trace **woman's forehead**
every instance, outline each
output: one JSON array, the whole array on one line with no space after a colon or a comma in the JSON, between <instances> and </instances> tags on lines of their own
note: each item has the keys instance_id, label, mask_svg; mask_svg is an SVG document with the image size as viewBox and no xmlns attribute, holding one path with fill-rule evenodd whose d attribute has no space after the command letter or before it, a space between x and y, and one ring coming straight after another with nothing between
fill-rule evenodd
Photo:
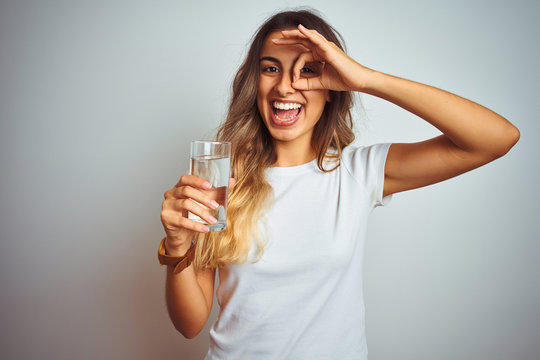
<instances>
[{"instance_id":1,"label":"woman's forehead","mask_svg":"<svg viewBox=\"0 0 540 360\"><path fill-rule=\"evenodd\" d=\"M266 37L263 42L263 44L265 44L272 39L277 38L283 38L282 30L292 30L289 28L285 28L287 29L275 30L269 33Z\"/></svg>"},{"instance_id":2,"label":"woman's forehead","mask_svg":"<svg viewBox=\"0 0 540 360\"><path fill-rule=\"evenodd\" d=\"M298 54L306 51L305 47L299 44L289 45L277 45L272 42L272 39L283 38L283 35L280 30L270 33L265 39L263 45L261 49L260 58L267 56L276 55L284 55L282 56ZM285 30L290 30L288 29L282 29Z\"/></svg>"}]
</instances>

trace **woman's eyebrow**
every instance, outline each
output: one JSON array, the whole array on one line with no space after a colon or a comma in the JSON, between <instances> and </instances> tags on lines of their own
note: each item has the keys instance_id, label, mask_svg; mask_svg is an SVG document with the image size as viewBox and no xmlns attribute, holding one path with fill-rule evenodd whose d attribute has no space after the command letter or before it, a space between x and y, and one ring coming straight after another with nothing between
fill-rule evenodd
<instances>
[{"instance_id":1,"label":"woman's eyebrow","mask_svg":"<svg viewBox=\"0 0 540 360\"><path fill-rule=\"evenodd\" d=\"M282 63L277 59L273 57L267 56L260 58L259 62L266 61L264 60L274 62L280 64Z\"/></svg>"}]
</instances>

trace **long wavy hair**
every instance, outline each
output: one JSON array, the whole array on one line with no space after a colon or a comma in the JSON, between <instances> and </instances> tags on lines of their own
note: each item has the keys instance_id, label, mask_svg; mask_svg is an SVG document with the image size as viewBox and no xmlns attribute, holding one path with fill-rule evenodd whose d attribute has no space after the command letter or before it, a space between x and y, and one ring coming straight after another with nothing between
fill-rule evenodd
<instances>
[{"instance_id":1,"label":"long wavy hair","mask_svg":"<svg viewBox=\"0 0 540 360\"><path fill-rule=\"evenodd\" d=\"M229 195L227 214L227 228L223 231L201 235L197 241L195 267L218 267L230 263L245 263L251 251L256 249L258 256L257 260L263 255L264 241L257 228L264 211L272 202L272 188L265 178L265 169L272 166L277 159L271 136L262 119L257 106L257 97L259 73L259 57L265 40L270 33L280 30L295 28L300 24L310 29L315 29L327 39L344 50L342 36L319 16L310 10L280 12L269 18L258 30L253 37L247 56L237 72L232 85L232 95L226 120L220 127L217 134L217 140L232 142L231 167L232 176L237 180ZM340 91L329 91L330 101L326 103L323 113L314 128L311 145L317 156L318 167L324 172L334 171L339 165L342 149L354 140L353 125L350 109L353 103L352 92ZM325 169L324 164L335 163L331 169ZM258 248L252 250L253 244ZM334 160L329 163L324 160Z\"/></svg>"}]
</instances>

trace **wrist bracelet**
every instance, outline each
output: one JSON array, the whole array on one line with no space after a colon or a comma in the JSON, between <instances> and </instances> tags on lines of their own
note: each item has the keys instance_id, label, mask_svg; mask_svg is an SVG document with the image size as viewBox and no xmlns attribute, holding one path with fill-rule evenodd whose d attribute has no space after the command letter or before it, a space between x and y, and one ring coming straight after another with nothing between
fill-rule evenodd
<instances>
[{"instance_id":1,"label":"wrist bracelet","mask_svg":"<svg viewBox=\"0 0 540 360\"><path fill-rule=\"evenodd\" d=\"M190 265L193 261L195 253L195 244L196 243L192 242L190 248L184 256L171 256L166 254L165 245L166 236L161 241L158 250L158 258L160 265L166 265L172 268L174 274L178 274Z\"/></svg>"}]
</instances>

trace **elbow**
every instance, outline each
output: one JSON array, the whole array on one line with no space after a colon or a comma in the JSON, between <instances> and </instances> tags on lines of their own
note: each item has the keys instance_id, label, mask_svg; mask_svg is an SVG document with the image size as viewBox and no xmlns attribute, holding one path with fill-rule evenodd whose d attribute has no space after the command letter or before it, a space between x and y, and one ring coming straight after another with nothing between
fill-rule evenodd
<instances>
[{"instance_id":1,"label":"elbow","mask_svg":"<svg viewBox=\"0 0 540 360\"><path fill-rule=\"evenodd\" d=\"M501 139L500 143L501 145L499 151L495 155L499 157L503 156L510 151L511 148L519 141L520 137L520 132L518 128L513 125L509 123L503 134L501 135Z\"/></svg>"},{"instance_id":2,"label":"elbow","mask_svg":"<svg viewBox=\"0 0 540 360\"><path fill-rule=\"evenodd\" d=\"M503 129L501 129L491 142L491 145L489 145L490 150L486 154L488 158L488 162L494 160L503 156L509 152L515 144L519 141L520 137L520 130L509 122Z\"/></svg>"},{"instance_id":3,"label":"elbow","mask_svg":"<svg viewBox=\"0 0 540 360\"><path fill-rule=\"evenodd\" d=\"M175 327L177 331L181 333L184 338L189 339L193 339L202 331L202 327L200 328L189 328L178 326L175 323Z\"/></svg>"},{"instance_id":4,"label":"elbow","mask_svg":"<svg viewBox=\"0 0 540 360\"><path fill-rule=\"evenodd\" d=\"M200 333L196 332L192 332L194 333L188 332L184 332L181 334L185 337L184 338L189 339L193 339Z\"/></svg>"},{"instance_id":5,"label":"elbow","mask_svg":"<svg viewBox=\"0 0 540 360\"><path fill-rule=\"evenodd\" d=\"M516 126L512 125L512 133L511 135L512 139L512 143L510 147L510 148L512 147L519 141L520 137L520 132L518 128Z\"/></svg>"},{"instance_id":6,"label":"elbow","mask_svg":"<svg viewBox=\"0 0 540 360\"><path fill-rule=\"evenodd\" d=\"M168 306L169 314L170 319L175 329L186 339L194 339L203 330L207 322L211 308L204 306L197 308L191 308L187 309L179 306L176 307Z\"/></svg>"}]
</instances>

